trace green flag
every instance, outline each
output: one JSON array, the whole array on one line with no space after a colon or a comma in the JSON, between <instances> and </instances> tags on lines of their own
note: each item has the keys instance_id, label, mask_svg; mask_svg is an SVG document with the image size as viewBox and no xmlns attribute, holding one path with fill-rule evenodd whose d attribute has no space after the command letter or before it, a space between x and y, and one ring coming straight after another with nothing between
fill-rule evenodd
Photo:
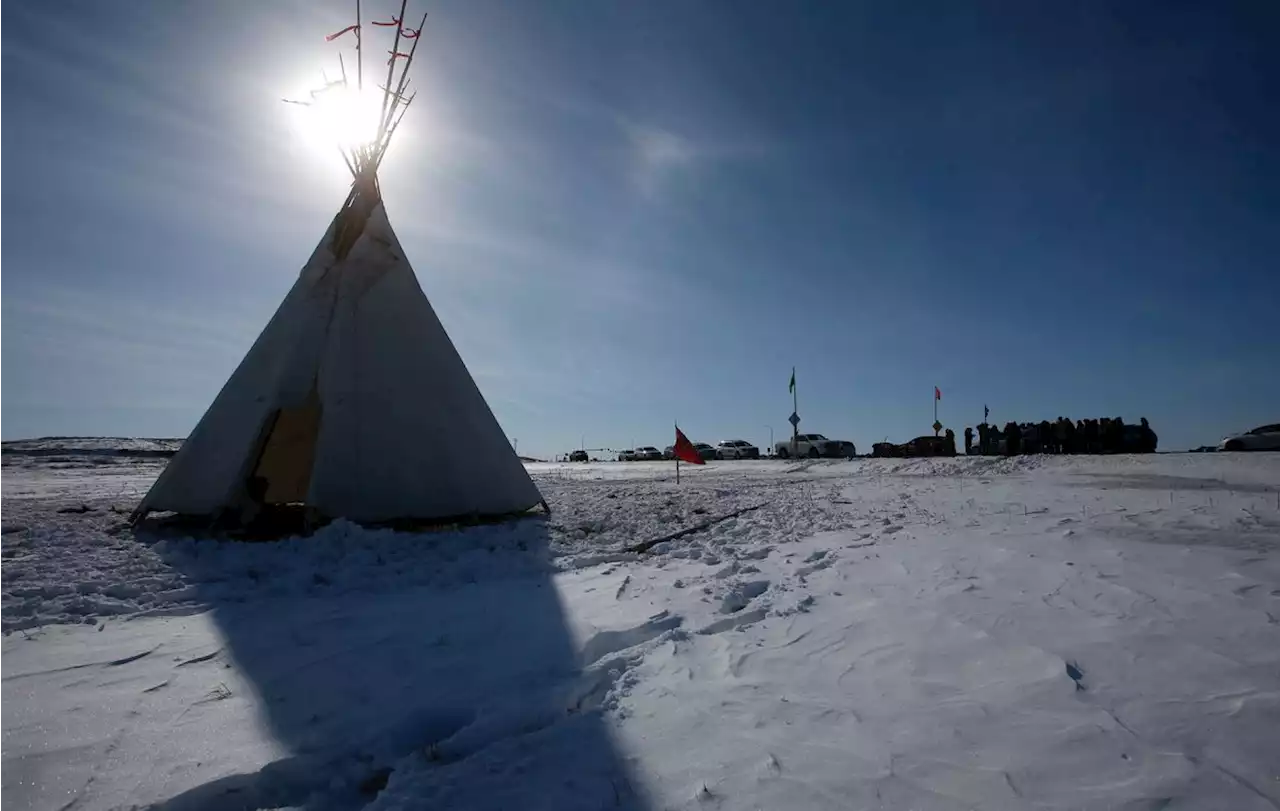
<instances>
[{"instance_id":1,"label":"green flag","mask_svg":"<svg viewBox=\"0 0 1280 811\"><path fill-rule=\"evenodd\" d=\"M796 384L795 373L795 368L793 367L792 375L791 375L789 387L789 393L793 393L795 389Z\"/></svg>"}]
</instances>

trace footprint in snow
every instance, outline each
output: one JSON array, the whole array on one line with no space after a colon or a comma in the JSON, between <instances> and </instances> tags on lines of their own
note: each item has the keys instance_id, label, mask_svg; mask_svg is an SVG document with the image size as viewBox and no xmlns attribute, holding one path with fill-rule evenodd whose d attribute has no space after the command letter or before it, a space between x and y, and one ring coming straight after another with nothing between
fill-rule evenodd
<instances>
[{"instance_id":1,"label":"footprint in snow","mask_svg":"<svg viewBox=\"0 0 1280 811\"><path fill-rule=\"evenodd\" d=\"M1069 661L1065 663L1065 669L1067 674L1075 683L1075 687L1077 691L1085 691L1086 689L1082 683L1083 675L1082 671L1075 662Z\"/></svg>"},{"instance_id":2,"label":"footprint in snow","mask_svg":"<svg viewBox=\"0 0 1280 811\"><path fill-rule=\"evenodd\" d=\"M609 655L643 644L659 636L665 632L679 628L683 622L683 617L664 611L655 615L642 624L625 629L599 631L586 640L578 654L582 665L586 667L602 660Z\"/></svg>"},{"instance_id":3,"label":"footprint in snow","mask_svg":"<svg viewBox=\"0 0 1280 811\"><path fill-rule=\"evenodd\" d=\"M737 612L746 607L751 601L765 592L771 583L767 580L758 580L736 585L723 597L719 611L723 614L729 614Z\"/></svg>"},{"instance_id":4,"label":"footprint in snow","mask_svg":"<svg viewBox=\"0 0 1280 811\"><path fill-rule=\"evenodd\" d=\"M758 608L732 615L713 622L695 632L700 635L712 635L746 627L762 620L768 615L768 610L764 608Z\"/></svg>"},{"instance_id":5,"label":"footprint in snow","mask_svg":"<svg viewBox=\"0 0 1280 811\"><path fill-rule=\"evenodd\" d=\"M761 770L765 776L771 776L775 777L781 775L783 771L782 765L775 755L770 752L762 765Z\"/></svg>"}]
</instances>

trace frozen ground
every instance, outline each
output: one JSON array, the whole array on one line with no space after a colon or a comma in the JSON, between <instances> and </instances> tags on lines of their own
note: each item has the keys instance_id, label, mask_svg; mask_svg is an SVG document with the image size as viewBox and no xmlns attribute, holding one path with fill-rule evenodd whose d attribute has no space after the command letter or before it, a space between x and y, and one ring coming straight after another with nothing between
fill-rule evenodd
<instances>
[{"instance_id":1,"label":"frozen ground","mask_svg":"<svg viewBox=\"0 0 1280 811\"><path fill-rule=\"evenodd\" d=\"M335 524L312 538L269 544L220 543L129 532L123 520L164 460L141 455L12 452L6 444L3 483L3 801L14 809L176 808L459 809L509 808L1278 809L1280 797L1280 456L1203 455L711 464L675 484L670 464L530 465L554 514L514 524L410 536ZM641 554L627 548L683 532Z\"/></svg>"}]
</instances>

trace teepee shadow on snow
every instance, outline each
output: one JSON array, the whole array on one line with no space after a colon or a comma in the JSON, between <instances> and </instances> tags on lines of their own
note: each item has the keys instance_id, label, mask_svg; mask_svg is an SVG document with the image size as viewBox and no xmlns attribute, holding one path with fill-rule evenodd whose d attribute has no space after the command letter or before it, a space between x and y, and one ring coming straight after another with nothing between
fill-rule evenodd
<instances>
[{"instance_id":1,"label":"teepee shadow on snow","mask_svg":"<svg viewBox=\"0 0 1280 811\"><path fill-rule=\"evenodd\" d=\"M339 524L310 538L263 544L201 540L175 544L163 555L202 591L226 646L208 663L210 679L225 679L230 700L254 701L265 731L289 753L253 773L232 775L183 792L158 806L169 811L204 811L302 806L307 808L410 807L485 809L648 808L648 804L598 709L609 691L608 676L583 667L552 579L546 521L536 516L519 522L440 533L399 534ZM252 572L261 589L246 591L245 572ZM384 572L348 572L358 565Z\"/></svg>"},{"instance_id":2,"label":"teepee shadow on snow","mask_svg":"<svg viewBox=\"0 0 1280 811\"><path fill-rule=\"evenodd\" d=\"M417 534L360 528L356 525L508 516L546 505L430 304L391 226L376 175L389 143L412 100L408 79L424 21L409 29L403 0L398 14L364 18L373 28L363 31L358 3L353 24L327 38L356 43L354 70L294 103L309 106L376 87L382 91L373 140L339 146L353 177L352 189L287 296L200 421L135 510L136 522L155 512L200 518L206 525L253 524L262 510L302 508L309 526L332 520L311 536L268 544L186 539L162 529L155 549L197 589L225 640L224 650L189 664L213 685L225 684L213 699L243 702L287 755L252 774L232 775L172 797L163 807L195 811L288 806L347 809L369 805L472 809L640 808L645 804L597 709L609 694L611 675L583 667L552 579L545 518ZM390 43L385 85L365 76L362 52L378 33ZM139 524L139 535L158 530Z\"/></svg>"}]
</instances>

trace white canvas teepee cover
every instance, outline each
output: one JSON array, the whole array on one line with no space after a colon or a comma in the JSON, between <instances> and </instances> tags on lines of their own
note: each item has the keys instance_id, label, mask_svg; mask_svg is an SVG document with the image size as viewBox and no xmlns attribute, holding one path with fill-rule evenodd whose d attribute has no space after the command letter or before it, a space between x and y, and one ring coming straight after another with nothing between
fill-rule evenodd
<instances>
[{"instance_id":1,"label":"white canvas teepee cover","mask_svg":"<svg viewBox=\"0 0 1280 811\"><path fill-rule=\"evenodd\" d=\"M339 213L284 301L192 433L139 505L138 512L169 511L193 515L214 515L237 508L251 475L266 479L268 503L302 502L325 516L371 522L468 516L491 516L525 511L543 500L500 427L418 283L378 199L353 246L341 260L334 255L335 236L347 212Z\"/></svg>"}]
</instances>

